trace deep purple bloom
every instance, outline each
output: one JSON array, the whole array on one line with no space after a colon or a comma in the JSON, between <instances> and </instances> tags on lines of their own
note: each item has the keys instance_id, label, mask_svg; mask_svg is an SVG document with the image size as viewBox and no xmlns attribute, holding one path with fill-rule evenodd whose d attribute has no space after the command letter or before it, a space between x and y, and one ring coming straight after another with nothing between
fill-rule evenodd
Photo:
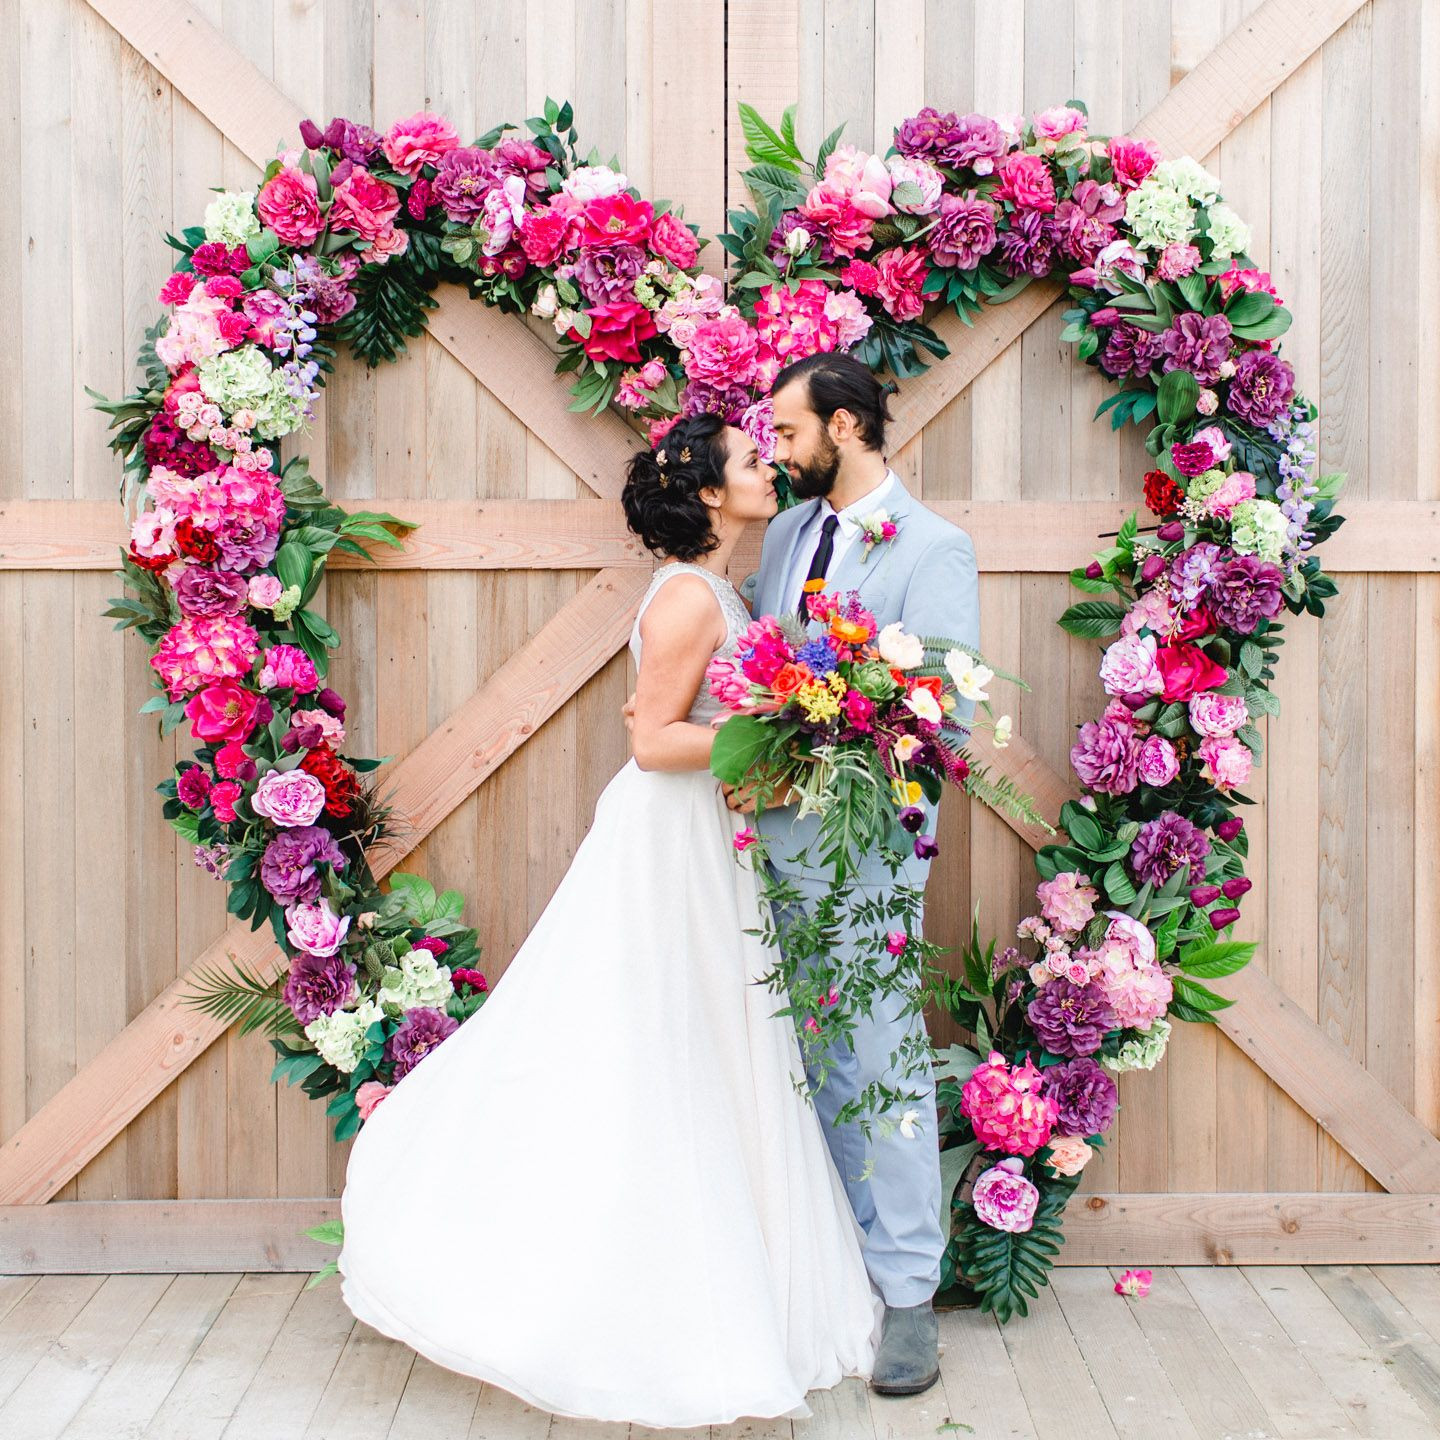
<instances>
[{"instance_id":1,"label":"deep purple bloom","mask_svg":"<svg viewBox=\"0 0 1440 1440\"><path fill-rule=\"evenodd\" d=\"M1028 1020L1045 1049L1055 1055L1070 1057L1090 1055L1100 1048L1106 1033L1118 1024L1115 1012L1099 987L1093 984L1077 986L1062 978L1048 980L1030 1002L1026 1011Z\"/></svg>"},{"instance_id":2,"label":"deep purple bloom","mask_svg":"<svg viewBox=\"0 0 1440 1440\"><path fill-rule=\"evenodd\" d=\"M346 712L346 702L336 691L328 686L320 690L316 698L316 705L338 719L343 720Z\"/></svg>"},{"instance_id":3,"label":"deep purple bloom","mask_svg":"<svg viewBox=\"0 0 1440 1440\"><path fill-rule=\"evenodd\" d=\"M926 818L923 808L917 805L909 805L901 809L898 817L901 827L909 833L916 834L922 829Z\"/></svg>"},{"instance_id":4,"label":"deep purple bloom","mask_svg":"<svg viewBox=\"0 0 1440 1440\"><path fill-rule=\"evenodd\" d=\"M1251 555L1239 555L1225 563L1211 589L1209 600L1214 614L1221 624L1242 634L1253 633L1261 619L1275 616L1281 610L1283 575L1277 566Z\"/></svg>"},{"instance_id":5,"label":"deep purple bloom","mask_svg":"<svg viewBox=\"0 0 1440 1440\"><path fill-rule=\"evenodd\" d=\"M1220 887L1209 884L1193 886L1189 892L1189 897L1192 904L1199 908L1203 908L1214 902L1221 894Z\"/></svg>"},{"instance_id":6,"label":"deep purple bloom","mask_svg":"<svg viewBox=\"0 0 1440 1440\"><path fill-rule=\"evenodd\" d=\"M1115 1081L1093 1059L1081 1057L1044 1070L1044 1092L1057 1102L1058 1110L1056 1129L1060 1135L1085 1137L1104 1133L1113 1122L1118 1106L1118 1091Z\"/></svg>"},{"instance_id":7,"label":"deep purple bloom","mask_svg":"<svg viewBox=\"0 0 1440 1440\"><path fill-rule=\"evenodd\" d=\"M490 152L471 146L459 146L443 154L430 193L441 204L449 220L468 225L483 213L486 196L497 182L496 167Z\"/></svg>"},{"instance_id":8,"label":"deep purple bloom","mask_svg":"<svg viewBox=\"0 0 1440 1440\"><path fill-rule=\"evenodd\" d=\"M302 1025L307 1025L322 1015L328 1015L343 1007L354 992L357 967L338 954L324 957L300 951L293 959L282 997Z\"/></svg>"},{"instance_id":9,"label":"deep purple bloom","mask_svg":"<svg viewBox=\"0 0 1440 1440\"><path fill-rule=\"evenodd\" d=\"M987 175L993 173L996 162L1006 153L1007 143L1005 135L991 117L977 113L971 113L959 118L945 136L937 158L943 164L957 168L968 166L978 174Z\"/></svg>"},{"instance_id":10,"label":"deep purple bloom","mask_svg":"<svg viewBox=\"0 0 1440 1440\"><path fill-rule=\"evenodd\" d=\"M632 244L586 249L575 268L574 281L589 302L598 305L634 298L634 282L642 272L646 261L645 252Z\"/></svg>"},{"instance_id":11,"label":"deep purple bloom","mask_svg":"<svg viewBox=\"0 0 1440 1440\"><path fill-rule=\"evenodd\" d=\"M1115 326L1099 359L1100 368L1112 376L1123 377L1131 374L1142 375L1148 374L1163 351L1163 337L1122 322Z\"/></svg>"},{"instance_id":12,"label":"deep purple bloom","mask_svg":"<svg viewBox=\"0 0 1440 1440\"><path fill-rule=\"evenodd\" d=\"M932 260L938 266L965 269L974 268L997 244L996 213L995 206L972 191L963 196L946 193L942 195L935 225L927 239Z\"/></svg>"},{"instance_id":13,"label":"deep purple bloom","mask_svg":"<svg viewBox=\"0 0 1440 1440\"><path fill-rule=\"evenodd\" d=\"M917 835L914 844L914 853L917 858L926 860L933 859L938 852L938 843L932 835L926 834Z\"/></svg>"},{"instance_id":14,"label":"deep purple bloom","mask_svg":"<svg viewBox=\"0 0 1440 1440\"><path fill-rule=\"evenodd\" d=\"M511 136L501 141L493 152L495 172L501 179L512 175L525 179L529 199L537 199L547 192L546 168L553 163L549 154L529 140Z\"/></svg>"},{"instance_id":15,"label":"deep purple bloom","mask_svg":"<svg viewBox=\"0 0 1440 1440\"><path fill-rule=\"evenodd\" d=\"M1207 917L1213 929L1218 932L1235 923L1240 917L1240 911L1236 908L1222 908L1211 911Z\"/></svg>"},{"instance_id":16,"label":"deep purple bloom","mask_svg":"<svg viewBox=\"0 0 1440 1440\"><path fill-rule=\"evenodd\" d=\"M1049 216L1033 210L1026 210L1012 216L1010 228L1000 235L1000 266L1008 275L1017 276L1027 273L1035 277L1044 277L1051 270L1055 241L1053 222Z\"/></svg>"},{"instance_id":17,"label":"deep purple bloom","mask_svg":"<svg viewBox=\"0 0 1440 1440\"><path fill-rule=\"evenodd\" d=\"M367 164L380 148L381 136L369 126L335 116L323 132L309 118L300 123L300 132L307 149L315 150L325 146L338 151L354 164Z\"/></svg>"},{"instance_id":18,"label":"deep purple bloom","mask_svg":"<svg viewBox=\"0 0 1440 1440\"><path fill-rule=\"evenodd\" d=\"M1227 880L1222 887L1223 892L1227 899L1235 900L1247 893L1253 886L1253 882L1245 876L1238 876Z\"/></svg>"},{"instance_id":19,"label":"deep purple bloom","mask_svg":"<svg viewBox=\"0 0 1440 1440\"><path fill-rule=\"evenodd\" d=\"M729 424L735 424L753 399L751 392L739 385L716 386L704 381L692 380L685 386L682 417L687 418L696 414L711 413L719 415Z\"/></svg>"},{"instance_id":20,"label":"deep purple bloom","mask_svg":"<svg viewBox=\"0 0 1440 1440\"><path fill-rule=\"evenodd\" d=\"M343 868L346 862L343 853L329 831L319 826L302 826L284 830L268 843L261 860L261 880L268 892L280 903L287 904L297 900L312 901L318 897L321 887L321 878L316 869L317 864L327 863L337 870Z\"/></svg>"},{"instance_id":21,"label":"deep purple bloom","mask_svg":"<svg viewBox=\"0 0 1440 1440\"><path fill-rule=\"evenodd\" d=\"M1295 391L1295 379L1292 367L1273 353L1262 350L1250 350L1241 355L1236 362L1236 371L1230 382L1226 403L1229 410L1243 420L1258 426L1265 426L1277 419L1288 407Z\"/></svg>"},{"instance_id":22,"label":"deep purple bloom","mask_svg":"<svg viewBox=\"0 0 1440 1440\"><path fill-rule=\"evenodd\" d=\"M211 618L242 613L247 606L248 586L244 578L231 572L219 571L200 565L184 567L174 584L174 591L179 608L185 614L203 618Z\"/></svg>"},{"instance_id":23,"label":"deep purple bloom","mask_svg":"<svg viewBox=\"0 0 1440 1440\"><path fill-rule=\"evenodd\" d=\"M1205 316L1195 312L1186 312L1176 317L1170 329L1161 336L1165 354L1163 370L1188 369L1201 385L1209 385L1219 378L1219 368L1229 356L1232 326L1224 315Z\"/></svg>"},{"instance_id":24,"label":"deep purple bloom","mask_svg":"<svg viewBox=\"0 0 1440 1440\"><path fill-rule=\"evenodd\" d=\"M1118 707L1112 706L1097 720L1084 723L1070 752L1071 764L1083 785L1094 791L1115 794L1130 793L1137 784L1141 745L1133 720Z\"/></svg>"},{"instance_id":25,"label":"deep purple bloom","mask_svg":"<svg viewBox=\"0 0 1440 1440\"><path fill-rule=\"evenodd\" d=\"M398 1081L411 1071L430 1052L458 1029L459 1021L439 1009L421 1006L410 1010L399 1027L391 1036L386 1048L387 1058L394 1064L394 1079Z\"/></svg>"},{"instance_id":26,"label":"deep purple bloom","mask_svg":"<svg viewBox=\"0 0 1440 1440\"><path fill-rule=\"evenodd\" d=\"M1179 869L1187 865L1198 865L1210 851L1210 842L1192 822L1174 811L1167 811L1142 826L1131 849L1131 866L1137 878L1143 883L1162 885Z\"/></svg>"},{"instance_id":27,"label":"deep purple bloom","mask_svg":"<svg viewBox=\"0 0 1440 1440\"><path fill-rule=\"evenodd\" d=\"M1216 825L1216 832L1219 838L1228 843L1235 840L1244 828L1244 820L1240 817L1232 817Z\"/></svg>"}]
</instances>

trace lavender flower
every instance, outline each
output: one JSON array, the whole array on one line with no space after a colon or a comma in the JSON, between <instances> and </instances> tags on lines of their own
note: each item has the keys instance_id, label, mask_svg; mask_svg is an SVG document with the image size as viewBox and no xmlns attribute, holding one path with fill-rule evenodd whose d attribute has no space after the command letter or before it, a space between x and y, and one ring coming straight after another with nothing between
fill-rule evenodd
<instances>
[{"instance_id":1,"label":"lavender flower","mask_svg":"<svg viewBox=\"0 0 1440 1440\"><path fill-rule=\"evenodd\" d=\"M1200 864L1210 850L1210 842L1192 822L1174 811L1166 811L1141 827L1131 850L1131 866L1137 878L1143 883L1162 885L1183 866Z\"/></svg>"},{"instance_id":2,"label":"lavender flower","mask_svg":"<svg viewBox=\"0 0 1440 1440\"><path fill-rule=\"evenodd\" d=\"M1237 359L1235 373L1231 380L1226 402L1228 409L1241 419L1258 426L1267 425L1286 410L1295 392L1293 367L1272 352L1251 349Z\"/></svg>"},{"instance_id":3,"label":"lavender flower","mask_svg":"<svg viewBox=\"0 0 1440 1440\"><path fill-rule=\"evenodd\" d=\"M1074 1057L1089 1055L1099 1049L1107 1032L1117 1025L1115 1013L1101 990L1093 984L1077 986L1062 978L1055 978L1045 984L1027 1006L1027 1018L1045 1049L1055 1055Z\"/></svg>"},{"instance_id":4,"label":"lavender flower","mask_svg":"<svg viewBox=\"0 0 1440 1440\"><path fill-rule=\"evenodd\" d=\"M313 901L320 894L321 878L315 867L326 862L337 870L345 867L345 857L330 832L322 827L313 825L286 829L269 842L261 858L261 881L272 896L284 905L296 901Z\"/></svg>"},{"instance_id":5,"label":"lavender flower","mask_svg":"<svg viewBox=\"0 0 1440 1440\"><path fill-rule=\"evenodd\" d=\"M1092 1059L1082 1057L1045 1069L1044 1093L1056 1101L1058 1109L1056 1130L1059 1135L1084 1137L1103 1133L1113 1122L1118 1106L1118 1092L1115 1081Z\"/></svg>"},{"instance_id":6,"label":"lavender flower","mask_svg":"<svg viewBox=\"0 0 1440 1440\"><path fill-rule=\"evenodd\" d=\"M1171 564L1170 577L1171 599L1184 609L1191 609L1219 582L1224 553L1219 546L1210 542L1200 542L1177 555Z\"/></svg>"}]
</instances>

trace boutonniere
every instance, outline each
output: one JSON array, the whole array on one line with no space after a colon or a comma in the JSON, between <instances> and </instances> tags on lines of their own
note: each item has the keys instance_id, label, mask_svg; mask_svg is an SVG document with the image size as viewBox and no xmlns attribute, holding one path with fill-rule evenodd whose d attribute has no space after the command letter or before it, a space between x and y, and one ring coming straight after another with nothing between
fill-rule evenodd
<instances>
[{"instance_id":1,"label":"boutonniere","mask_svg":"<svg viewBox=\"0 0 1440 1440\"><path fill-rule=\"evenodd\" d=\"M862 563L867 562L876 545L892 542L898 533L898 527L890 518L888 512L882 509L861 518L859 522L862 533Z\"/></svg>"}]
</instances>

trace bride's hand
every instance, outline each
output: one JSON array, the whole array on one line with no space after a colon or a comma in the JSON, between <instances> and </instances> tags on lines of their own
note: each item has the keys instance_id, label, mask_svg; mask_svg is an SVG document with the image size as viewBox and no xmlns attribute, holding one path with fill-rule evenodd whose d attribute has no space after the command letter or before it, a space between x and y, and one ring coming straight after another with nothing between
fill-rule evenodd
<instances>
[{"instance_id":1,"label":"bride's hand","mask_svg":"<svg viewBox=\"0 0 1440 1440\"><path fill-rule=\"evenodd\" d=\"M622 707L622 714L627 731L633 733L635 718L635 694L633 690Z\"/></svg>"}]
</instances>

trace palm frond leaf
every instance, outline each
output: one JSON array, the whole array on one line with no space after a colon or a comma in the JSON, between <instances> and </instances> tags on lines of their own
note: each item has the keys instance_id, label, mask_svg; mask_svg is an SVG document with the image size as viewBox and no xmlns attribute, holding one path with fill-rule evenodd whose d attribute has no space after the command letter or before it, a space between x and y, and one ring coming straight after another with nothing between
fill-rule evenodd
<instances>
[{"instance_id":1,"label":"palm frond leaf","mask_svg":"<svg viewBox=\"0 0 1440 1440\"><path fill-rule=\"evenodd\" d=\"M283 979L279 977L267 980L261 972L248 970L241 962L236 962L233 974L206 965L197 971L195 978L197 988L180 996L181 1003L209 1014L229 1027L238 1023L242 1034L263 1028L268 1035L303 1034L303 1030L290 1008L282 999Z\"/></svg>"}]
</instances>

